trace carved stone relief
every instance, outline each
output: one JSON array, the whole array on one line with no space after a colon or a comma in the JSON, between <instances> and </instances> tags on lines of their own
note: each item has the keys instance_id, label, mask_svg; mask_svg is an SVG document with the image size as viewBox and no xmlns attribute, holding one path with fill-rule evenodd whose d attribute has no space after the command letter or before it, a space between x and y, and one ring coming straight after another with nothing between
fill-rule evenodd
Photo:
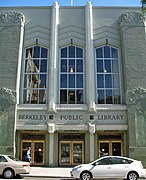
<instances>
[{"instance_id":1,"label":"carved stone relief","mask_svg":"<svg viewBox=\"0 0 146 180\"><path fill-rule=\"evenodd\" d=\"M144 23L144 21L145 19L143 14L139 12L124 12L126 13L121 13L123 14L119 17L119 21L120 25L128 24L133 23Z\"/></svg>"},{"instance_id":2,"label":"carved stone relief","mask_svg":"<svg viewBox=\"0 0 146 180\"><path fill-rule=\"evenodd\" d=\"M6 23L10 21L12 21L14 23L19 23L17 22L25 23L25 18L23 14L19 12L13 11L9 12L7 12L0 14L0 22L2 22Z\"/></svg>"},{"instance_id":3,"label":"carved stone relief","mask_svg":"<svg viewBox=\"0 0 146 180\"><path fill-rule=\"evenodd\" d=\"M126 102L128 106L128 113L129 125L131 137L131 143L133 143L132 141L136 141L136 146L141 147L146 146L146 117L145 113L146 107L143 107L142 102L143 99L146 99L146 89L140 87L132 90L128 90L126 94ZM134 134L131 134L132 133Z\"/></svg>"},{"instance_id":4,"label":"carved stone relief","mask_svg":"<svg viewBox=\"0 0 146 180\"><path fill-rule=\"evenodd\" d=\"M1 97L5 99L7 99L10 104L16 104L16 92L10 89L3 87L1 88L0 89L0 97Z\"/></svg>"}]
</instances>

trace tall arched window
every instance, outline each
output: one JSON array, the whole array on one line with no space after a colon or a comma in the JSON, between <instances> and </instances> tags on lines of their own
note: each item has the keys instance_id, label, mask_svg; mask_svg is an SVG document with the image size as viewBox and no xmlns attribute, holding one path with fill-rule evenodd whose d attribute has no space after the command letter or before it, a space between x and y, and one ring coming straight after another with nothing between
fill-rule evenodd
<instances>
[{"instance_id":1,"label":"tall arched window","mask_svg":"<svg viewBox=\"0 0 146 180\"><path fill-rule=\"evenodd\" d=\"M83 70L84 72L83 63L84 65L83 58L83 49L75 46L70 46L62 48L61 47L60 60L60 104L83 104L84 85L84 75Z\"/></svg>"},{"instance_id":2,"label":"tall arched window","mask_svg":"<svg viewBox=\"0 0 146 180\"><path fill-rule=\"evenodd\" d=\"M97 89L96 93L97 97L97 103L100 104L121 104L121 96L120 75L119 62L119 58L118 49L110 46L104 46L96 48L96 85Z\"/></svg>"},{"instance_id":3,"label":"tall arched window","mask_svg":"<svg viewBox=\"0 0 146 180\"><path fill-rule=\"evenodd\" d=\"M25 64L24 81L23 96L23 100L24 104L42 104L46 103L46 95L47 77L47 70L48 64L47 66L48 61L47 60L48 54L48 50L45 48L38 46L34 46L27 49L26 48L25 59Z\"/></svg>"}]
</instances>

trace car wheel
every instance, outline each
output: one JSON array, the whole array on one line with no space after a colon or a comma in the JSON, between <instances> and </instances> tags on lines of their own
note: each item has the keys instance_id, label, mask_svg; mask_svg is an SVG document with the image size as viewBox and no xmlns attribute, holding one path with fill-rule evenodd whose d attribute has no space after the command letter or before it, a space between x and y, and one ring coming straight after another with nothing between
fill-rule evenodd
<instances>
[{"instance_id":1,"label":"car wheel","mask_svg":"<svg viewBox=\"0 0 146 180\"><path fill-rule=\"evenodd\" d=\"M136 172L130 172L128 175L128 180L138 180L138 176Z\"/></svg>"},{"instance_id":2,"label":"car wheel","mask_svg":"<svg viewBox=\"0 0 146 180\"><path fill-rule=\"evenodd\" d=\"M82 172L81 175L81 180L91 180L92 178L91 173L86 171L84 172Z\"/></svg>"},{"instance_id":3,"label":"car wheel","mask_svg":"<svg viewBox=\"0 0 146 180\"><path fill-rule=\"evenodd\" d=\"M12 179L14 176L14 171L11 169L7 169L3 171L5 172L3 174L4 178L8 179Z\"/></svg>"}]
</instances>

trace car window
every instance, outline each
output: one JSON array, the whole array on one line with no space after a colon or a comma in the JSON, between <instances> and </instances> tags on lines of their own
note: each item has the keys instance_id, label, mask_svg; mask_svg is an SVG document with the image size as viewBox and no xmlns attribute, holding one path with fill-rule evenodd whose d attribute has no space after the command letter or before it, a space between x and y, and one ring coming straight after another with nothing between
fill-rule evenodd
<instances>
[{"instance_id":1,"label":"car window","mask_svg":"<svg viewBox=\"0 0 146 180\"><path fill-rule=\"evenodd\" d=\"M18 161L20 160L11 156L7 156L14 161Z\"/></svg>"},{"instance_id":2,"label":"car window","mask_svg":"<svg viewBox=\"0 0 146 180\"><path fill-rule=\"evenodd\" d=\"M4 156L0 156L0 162L7 162L7 160Z\"/></svg>"},{"instance_id":3,"label":"car window","mask_svg":"<svg viewBox=\"0 0 146 180\"><path fill-rule=\"evenodd\" d=\"M107 157L107 158L102 159L98 161L99 166L100 165L104 165L113 164L112 158L111 157Z\"/></svg>"},{"instance_id":4,"label":"car window","mask_svg":"<svg viewBox=\"0 0 146 180\"><path fill-rule=\"evenodd\" d=\"M123 158L117 157L113 157L113 163L116 164L129 164L133 162L134 161Z\"/></svg>"}]
</instances>

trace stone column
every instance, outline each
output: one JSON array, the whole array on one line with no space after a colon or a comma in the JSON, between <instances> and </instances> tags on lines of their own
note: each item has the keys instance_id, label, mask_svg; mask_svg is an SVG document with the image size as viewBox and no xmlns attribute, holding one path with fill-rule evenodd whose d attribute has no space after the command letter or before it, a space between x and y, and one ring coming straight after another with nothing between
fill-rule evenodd
<instances>
[{"instance_id":1,"label":"stone column","mask_svg":"<svg viewBox=\"0 0 146 180\"><path fill-rule=\"evenodd\" d=\"M96 111L95 102L95 71L94 73L95 65L94 54L93 37L93 23L92 10L92 6L90 1L86 3L85 10L85 19L86 39L86 65L85 63L86 70L86 80L87 98L87 103L89 107L89 111L94 112L92 111Z\"/></svg>"},{"instance_id":2,"label":"stone column","mask_svg":"<svg viewBox=\"0 0 146 180\"><path fill-rule=\"evenodd\" d=\"M15 11L11 11L9 12L5 12L1 14L0 15L0 86L1 90L0 95L1 93L0 100L0 125L1 123L0 130L3 138L0 139L0 152L15 155L15 144L16 122L16 108L15 104L20 102L19 101L19 92L20 84L21 62L22 54L23 38L24 28L25 18L22 13L20 13ZM17 92L17 96L16 98L16 94Z\"/></svg>"},{"instance_id":3,"label":"stone column","mask_svg":"<svg viewBox=\"0 0 146 180\"><path fill-rule=\"evenodd\" d=\"M55 110L55 106L57 98L57 68L58 50L58 33L59 15L59 6L57 2L58 1L54 2L54 3L52 7L52 13L51 30L51 37L50 54L49 72L49 105L48 110L54 112Z\"/></svg>"},{"instance_id":4,"label":"stone column","mask_svg":"<svg viewBox=\"0 0 146 180\"><path fill-rule=\"evenodd\" d=\"M50 138L49 139L49 166L54 166L54 139L55 125L54 123L48 123L48 130Z\"/></svg>"},{"instance_id":5,"label":"stone column","mask_svg":"<svg viewBox=\"0 0 146 180\"><path fill-rule=\"evenodd\" d=\"M94 152L95 148L94 143L95 145L94 141L95 129L95 125L91 124L89 124L90 140L90 162L94 160L95 156L94 158Z\"/></svg>"}]
</instances>

